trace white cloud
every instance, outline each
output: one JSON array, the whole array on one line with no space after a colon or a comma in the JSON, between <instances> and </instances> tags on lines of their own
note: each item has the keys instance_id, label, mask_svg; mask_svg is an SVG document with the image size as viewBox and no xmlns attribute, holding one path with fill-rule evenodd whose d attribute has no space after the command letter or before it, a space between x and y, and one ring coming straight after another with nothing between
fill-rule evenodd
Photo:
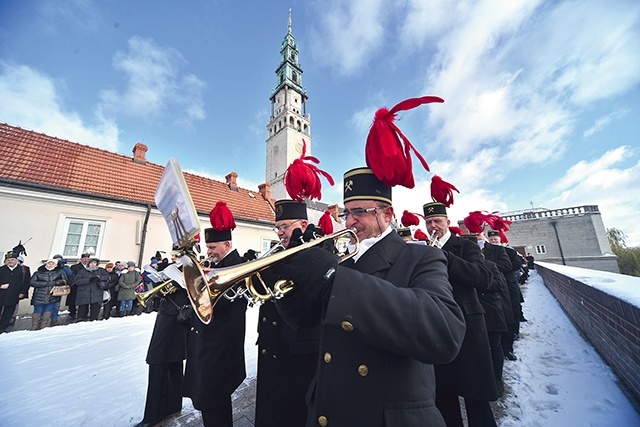
<instances>
[{"instance_id":1,"label":"white cloud","mask_svg":"<svg viewBox=\"0 0 640 427\"><path fill-rule=\"evenodd\" d=\"M117 151L119 146L118 136L119 132L117 124L99 112L95 114L93 123L85 123L80 115L75 112L65 111L64 102L60 94L64 88L64 84L39 71L24 65L11 65L4 63L0 63L0 100L0 115L3 121L28 129L112 151Z\"/></svg>"},{"instance_id":2,"label":"white cloud","mask_svg":"<svg viewBox=\"0 0 640 427\"><path fill-rule=\"evenodd\" d=\"M547 199L544 205L552 207L565 207L598 204L606 227L610 228L614 227L622 229L629 236L631 245L640 245L640 230L637 225L636 213L640 210L640 202L636 196L638 184L640 180L640 163L638 159L640 151L626 146L622 146L606 152L599 158L589 161L580 161L568 170L566 174L553 185L546 195L540 196ZM626 168L624 164L634 162Z\"/></svg>"},{"instance_id":3,"label":"white cloud","mask_svg":"<svg viewBox=\"0 0 640 427\"><path fill-rule=\"evenodd\" d=\"M384 2L380 0L335 0L331 1L321 1L317 6L321 11L318 15L318 27L310 27L311 52L316 61L334 69L338 74L348 76L366 68L367 65L381 49L383 39L389 35L385 30L383 24L388 17Z\"/></svg>"},{"instance_id":4,"label":"white cloud","mask_svg":"<svg viewBox=\"0 0 640 427\"><path fill-rule=\"evenodd\" d=\"M602 117L599 117L590 128L586 130L583 134L584 137L587 138L596 133L604 129L610 123L614 120L622 117L626 115L629 111L621 109Z\"/></svg>"},{"instance_id":5,"label":"white cloud","mask_svg":"<svg viewBox=\"0 0 640 427\"><path fill-rule=\"evenodd\" d=\"M154 40L135 36L128 41L128 51L118 51L113 58L113 66L126 74L127 86L122 93L113 89L103 91L101 108L107 114L124 114L149 120L153 120L169 113L170 109L177 108L182 112L174 119L177 124L188 126L195 121L201 121L206 117L202 95L205 85L203 81L191 74L183 74L179 71L187 62L176 49L157 45Z\"/></svg>"}]
</instances>

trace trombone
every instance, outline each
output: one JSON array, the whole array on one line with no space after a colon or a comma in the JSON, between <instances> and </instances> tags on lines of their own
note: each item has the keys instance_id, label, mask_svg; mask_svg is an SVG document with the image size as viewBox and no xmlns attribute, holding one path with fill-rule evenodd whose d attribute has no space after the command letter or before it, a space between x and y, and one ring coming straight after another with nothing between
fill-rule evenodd
<instances>
[{"instance_id":1,"label":"trombone","mask_svg":"<svg viewBox=\"0 0 640 427\"><path fill-rule=\"evenodd\" d=\"M359 243L356 233L351 229L346 229L330 235L324 236L287 250L281 247L270 251L258 259L240 265L217 269L203 269L198 260L195 253L190 249L185 249L182 256L183 272L187 292L195 313L204 324L208 324L213 316L213 308L219 299L228 291L237 284L238 289L233 291L235 295L228 298L233 298L242 295L254 304L260 304L272 299L280 299L294 287L294 283L287 280L278 280L272 289L267 286L262 279L260 273L268 269L273 265L312 247L319 246L328 241L333 240L335 248L340 240L349 239L355 243L355 250L350 254L338 253L340 263L352 257L358 252ZM252 280L255 276L265 292L258 290Z\"/></svg>"},{"instance_id":2,"label":"trombone","mask_svg":"<svg viewBox=\"0 0 640 427\"><path fill-rule=\"evenodd\" d=\"M158 292L165 296L175 292L178 288L170 282L174 281L170 279L153 288L147 291L135 294L137 301L145 308L148 300Z\"/></svg>"}]
</instances>

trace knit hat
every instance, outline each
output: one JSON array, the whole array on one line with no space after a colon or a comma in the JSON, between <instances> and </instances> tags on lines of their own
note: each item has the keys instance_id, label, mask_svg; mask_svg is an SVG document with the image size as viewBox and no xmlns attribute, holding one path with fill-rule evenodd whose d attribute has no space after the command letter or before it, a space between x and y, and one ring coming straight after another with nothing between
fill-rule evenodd
<instances>
[{"instance_id":1,"label":"knit hat","mask_svg":"<svg viewBox=\"0 0 640 427\"><path fill-rule=\"evenodd\" d=\"M127 262L127 267L136 267L136 263L132 260L131 260Z\"/></svg>"}]
</instances>

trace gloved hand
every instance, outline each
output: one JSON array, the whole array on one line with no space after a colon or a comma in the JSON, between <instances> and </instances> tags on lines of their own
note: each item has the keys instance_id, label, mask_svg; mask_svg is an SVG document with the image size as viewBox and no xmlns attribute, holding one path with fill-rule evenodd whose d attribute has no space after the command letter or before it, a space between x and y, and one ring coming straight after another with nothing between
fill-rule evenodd
<instances>
[{"instance_id":1,"label":"gloved hand","mask_svg":"<svg viewBox=\"0 0 640 427\"><path fill-rule=\"evenodd\" d=\"M317 325L320 321L320 317L324 308L328 303L331 292L335 270L338 264L338 258L330 252L320 248L316 247L304 251L292 258L273 266L272 271L278 278L294 281L294 288L280 302L283 307L283 311L297 318L296 324L309 327Z\"/></svg>"},{"instance_id":2,"label":"gloved hand","mask_svg":"<svg viewBox=\"0 0 640 427\"><path fill-rule=\"evenodd\" d=\"M303 235L303 231L299 228L295 228L297 229L294 229L290 237L289 242L287 246L287 249L292 248L298 246L303 243L302 241Z\"/></svg>"},{"instance_id":3,"label":"gloved hand","mask_svg":"<svg viewBox=\"0 0 640 427\"><path fill-rule=\"evenodd\" d=\"M57 286L67 285L65 284L67 284L65 280L64 279L60 279L55 282L56 287Z\"/></svg>"},{"instance_id":4,"label":"gloved hand","mask_svg":"<svg viewBox=\"0 0 640 427\"><path fill-rule=\"evenodd\" d=\"M92 276L90 280L90 282L95 283L96 283L100 282L100 278L97 276Z\"/></svg>"}]
</instances>

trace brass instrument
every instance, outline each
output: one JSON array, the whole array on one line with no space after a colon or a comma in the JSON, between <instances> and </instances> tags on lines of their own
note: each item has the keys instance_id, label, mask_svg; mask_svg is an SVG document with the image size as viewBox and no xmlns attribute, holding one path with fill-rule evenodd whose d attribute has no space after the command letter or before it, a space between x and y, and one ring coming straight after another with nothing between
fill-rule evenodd
<instances>
[{"instance_id":1,"label":"brass instrument","mask_svg":"<svg viewBox=\"0 0 640 427\"><path fill-rule=\"evenodd\" d=\"M322 244L330 240L334 240L334 245L343 239L349 239L355 243L355 250L349 254L339 253L340 263L352 257L358 252L359 243L355 230L347 229L317 239L286 250L282 248L273 249L258 259L240 265L217 269L203 269L198 261L195 253L188 248L183 251L182 262L186 288L195 313L204 324L208 324L213 316L213 308L219 299L233 287L237 284L236 296L242 295L254 304L260 304L271 299L280 299L295 286L291 281L283 280L277 281L272 289L268 288L260 276L260 272L267 270L275 264L295 255L303 251ZM258 291L252 280L255 275L265 292Z\"/></svg>"},{"instance_id":2,"label":"brass instrument","mask_svg":"<svg viewBox=\"0 0 640 427\"><path fill-rule=\"evenodd\" d=\"M164 296L174 293L177 289L177 287L171 283L174 280L170 279L151 289L147 291L140 293L135 294L136 298L141 305L144 307L146 307L147 300L159 292Z\"/></svg>"},{"instance_id":3,"label":"brass instrument","mask_svg":"<svg viewBox=\"0 0 640 427\"><path fill-rule=\"evenodd\" d=\"M437 247L439 247L439 237L437 237L437 230L433 230L433 232L428 235L427 245Z\"/></svg>"}]
</instances>

